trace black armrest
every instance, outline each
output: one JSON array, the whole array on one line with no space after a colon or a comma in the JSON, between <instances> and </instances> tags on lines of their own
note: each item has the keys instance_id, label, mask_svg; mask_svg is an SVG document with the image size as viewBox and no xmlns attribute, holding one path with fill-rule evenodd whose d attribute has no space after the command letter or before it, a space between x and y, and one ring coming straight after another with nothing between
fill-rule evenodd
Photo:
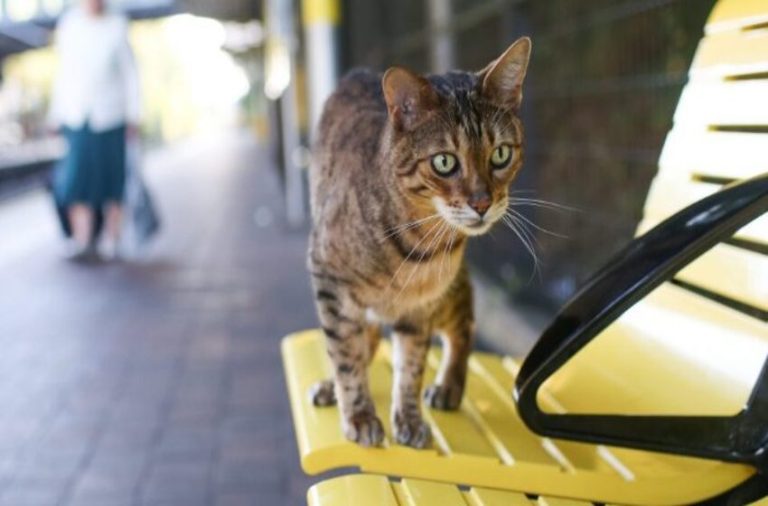
<instances>
[{"instance_id":1,"label":"black armrest","mask_svg":"<svg viewBox=\"0 0 768 506\"><path fill-rule=\"evenodd\" d=\"M551 437L748 463L768 472L768 361L766 361L747 405L742 412L733 417L701 416L656 416L551 414L542 412L537 403L537 393L541 385L583 347L639 300L719 242L729 238L739 229L768 210L768 173L747 181L729 186L679 212L632 242L601 270L566 304L543 334L523 364L516 381L515 392L521 417L534 432Z\"/></svg>"}]
</instances>

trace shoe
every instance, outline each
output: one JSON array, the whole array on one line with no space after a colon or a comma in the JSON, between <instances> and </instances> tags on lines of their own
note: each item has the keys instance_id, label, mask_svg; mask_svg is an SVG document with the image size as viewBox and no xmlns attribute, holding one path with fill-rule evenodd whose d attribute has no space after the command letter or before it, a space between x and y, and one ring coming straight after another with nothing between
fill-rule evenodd
<instances>
[{"instance_id":1,"label":"shoe","mask_svg":"<svg viewBox=\"0 0 768 506\"><path fill-rule=\"evenodd\" d=\"M119 246L115 243L111 242L107 242L103 244L101 256L104 261L111 262L116 262L121 260L122 258L121 252Z\"/></svg>"},{"instance_id":2,"label":"shoe","mask_svg":"<svg viewBox=\"0 0 768 506\"><path fill-rule=\"evenodd\" d=\"M80 246L73 249L67 256L67 260L68 260L74 263L85 264L90 264L97 263L102 259L94 245L89 245L87 246Z\"/></svg>"}]
</instances>

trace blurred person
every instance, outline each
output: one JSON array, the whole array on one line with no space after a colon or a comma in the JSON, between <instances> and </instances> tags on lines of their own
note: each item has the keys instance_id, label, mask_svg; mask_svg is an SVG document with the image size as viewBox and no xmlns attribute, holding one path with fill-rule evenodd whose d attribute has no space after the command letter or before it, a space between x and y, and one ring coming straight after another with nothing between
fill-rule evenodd
<instances>
[{"instance_id":1,"label":"blurred person","mask_svg":"<svg viewBox=\"0 0 768 506\"><path fill-rule=\"evenodd\" d=\"M140 113L140 93L136 66L128 35L129 22L125 17L109 10L104 0L81 0L64 14L57 29L56 43L60 64L52 96L50 122L65 135L69 148L67 154L57 168L54 178L54 191L58 205L64 208L75 245L71 255L73 260L86 260L99 257L95 225L96 217L102 218L105 235L104 252L107 257L116 257L122 225L126 172L126 140L137 137Z\"/></svg>"}]
</instances>

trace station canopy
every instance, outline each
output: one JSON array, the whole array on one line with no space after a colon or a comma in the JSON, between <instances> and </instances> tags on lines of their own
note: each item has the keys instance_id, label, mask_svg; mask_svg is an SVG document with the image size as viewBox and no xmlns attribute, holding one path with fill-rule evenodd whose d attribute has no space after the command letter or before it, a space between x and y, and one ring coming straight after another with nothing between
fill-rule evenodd
<instances>
[{"instance_id":1,"label":"station canopy","mask_svg":"<svg viewBox=\"0 0 768 506\"><path fill-rule=\"evenodd\" d=\"M0 59L7 55L46 45L50 39L50 31L63 11L80 0L0 0ZM217 18L222 20L245 21L259 18L261 13L261 1L252 0L108 0L109 4L117 7L135 19L150 18L185 12L201 16Z\"/></svg>"}]
</instances>

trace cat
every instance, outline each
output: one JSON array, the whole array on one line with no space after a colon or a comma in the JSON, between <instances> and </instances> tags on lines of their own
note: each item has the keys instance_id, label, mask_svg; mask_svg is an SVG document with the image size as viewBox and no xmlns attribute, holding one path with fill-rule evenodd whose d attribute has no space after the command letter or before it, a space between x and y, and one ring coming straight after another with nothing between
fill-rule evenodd
<instances>
[{"instance_id":1,"label":"cat","mask_svg":"<svg viewBox=\"0 0 768 506\"><path fill-rule=\"evenodd\" d=\"M468 237L485 233L507 213L509 187L523 164L523 128L518 116L531 48L531 40L525 36L512 44L501 56L478 73L458 72L422 77L402 67L391 67L382 76L366 70L355 71L344 77L324 106L312 155L310 174L312 222L308 260L317 309L334 372L333 378L314 385L309 393L315 406L339 405L344 437L363 446L380 446L385 435L369 391L367 368L376 351L384 324L392 330L393 357L392 428L396 443L417 448L430 446L430 426L422 419L420 399L427 352L433 335L441 336L444 355L434 384L423 391L424 402L432 408L455 411L462 401L474 331L472 290L463 257Z\"/></svg>"}]
</instances>

